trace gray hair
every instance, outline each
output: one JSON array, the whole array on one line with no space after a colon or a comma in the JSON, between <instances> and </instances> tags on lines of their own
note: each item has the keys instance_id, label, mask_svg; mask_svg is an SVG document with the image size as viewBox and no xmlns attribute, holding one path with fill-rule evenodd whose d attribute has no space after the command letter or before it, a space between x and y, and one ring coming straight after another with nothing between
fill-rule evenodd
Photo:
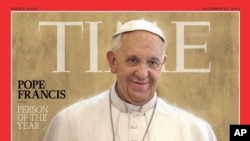
<instances>
[{"instance_id":1,"label":"gray hair","mask_svg":"<svg viewBox=\"0 0 250 141\"><path fill-rule=\"evenodd\" d=\"M115 52L120 48L121 42L121 38L122 34L119 34L115 36L112 38L112 51Z\"/></svg>"},{"instance_id":2,"label":"gray hair","mask_svg":"<svg viewBox=\"0 0 250 141\"><path fill-rule=\"evenodd\" d=\"M121 38L123 34L122 32L121 34L115 35L112 39L112 51L115 52L120 48L121 44ZM165 52L167 44L168 43L164 42L164 41L161 37L163 45L162 46L164 50L163 51L165 55Z\"/></svg>"}]
</instances>

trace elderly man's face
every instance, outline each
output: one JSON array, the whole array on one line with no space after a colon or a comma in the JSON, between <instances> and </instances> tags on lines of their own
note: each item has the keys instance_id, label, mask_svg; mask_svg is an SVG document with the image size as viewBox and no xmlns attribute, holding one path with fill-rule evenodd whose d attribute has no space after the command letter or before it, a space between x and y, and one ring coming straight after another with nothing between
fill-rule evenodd
<instances>
[{"instance_id":1,"label":"elderly man's face","mask_svg":"<svg viewBox=\"0 0 250 141\"><path fill-rule=\"evenodd\" d=\"M120 98L129 103L136 105L142 105L146 103L153 97L156 90L157 85L161 70L163 64L164 64L166 57L164 52L163 45L162 41L159 36L146 31L135 31L127 33L122 35L120 48L115 52L108 52L107 55L112 73L117 73L117 91Z\"/></svg>"}]
</instances>

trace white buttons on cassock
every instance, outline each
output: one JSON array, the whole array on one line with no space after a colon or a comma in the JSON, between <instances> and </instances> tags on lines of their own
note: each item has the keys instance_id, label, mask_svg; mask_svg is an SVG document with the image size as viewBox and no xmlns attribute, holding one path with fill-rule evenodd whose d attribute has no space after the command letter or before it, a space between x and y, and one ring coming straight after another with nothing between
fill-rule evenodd
<instances>
[{"instance_id":1,"label":"white buttons on cassock","mask_svg":"<svg viewBox=\"0 0 250 141\"><path fill-rule=\"evenodd\" d=\"M143 138L147 125L147 121L146 123L145 116L144 117L143 113L136 112L132 112L130 115L129 125L130 125L129 137L131 141L139 141Z\"/></svg>"},{"instance_id":2,"label":"white buttons on cassock","mask_svg":"<svg viewBox=\"0 0 250 141\"><path fill-rule=\"evenodd\" d=\"M139 115L139 113L133 113L133 117L138 117Z\"/></svg>"},{"instance_id":3,"label":"white buttons on cassock","mask_svg":"<svg viewBox=\"0 0 250 141\"><path fill-rule=\"evenodd\" d=\"M131 128L133 129L137 129L137 126L136 125L132 125Z\"/></svg>"}]
</instances>

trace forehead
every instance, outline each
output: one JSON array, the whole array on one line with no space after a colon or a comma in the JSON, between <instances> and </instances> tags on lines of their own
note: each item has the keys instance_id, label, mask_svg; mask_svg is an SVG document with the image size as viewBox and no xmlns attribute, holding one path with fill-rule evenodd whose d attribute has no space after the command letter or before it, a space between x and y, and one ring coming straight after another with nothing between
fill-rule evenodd
<instances>
[{"instance_id":1,"label":"forehead","mask_svg":"<svg viewBox=\"0 0 250 141\"><path fill-rule=\"evenodd\" d=\"M138 39L141 40L145 40L143 41L147 42L162 43L163 43L163 42L160 36L157 35L153 33L143 30L135 30L137 31L132 31L123 33L121 39L122 37L122 41L125 42L129 40L129 41L138 40Z\"/></svg>"},{"instance_id":2,"label":"forehead","mask_svg":"<svg viewBox=\"0 0 250 141\"><path fill-rule=\"evenodd\" d=\"M130 53L128 52L135 53L142 52L144 53L158 55L162 54L164 51L164 44L161 38L157 35L147 31L131 31L133 32L128 32L123 34L121 37L120 51L123 53Z\"/></svg>"}]
</instances>

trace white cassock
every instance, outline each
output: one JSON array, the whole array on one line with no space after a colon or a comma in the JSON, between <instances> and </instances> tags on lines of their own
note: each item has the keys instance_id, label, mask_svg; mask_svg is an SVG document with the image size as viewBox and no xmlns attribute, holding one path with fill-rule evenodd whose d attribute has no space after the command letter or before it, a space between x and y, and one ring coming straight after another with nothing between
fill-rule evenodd
<instances>
[{"instance_id":1,"label":"white cassock","mask_svg":"<svg viewBox=\"0 0 250 141\"><path fill-rule=\"evenodd\" d=\"M176 107L170 105L156 95L149 102L142 106L136 106L126 103L119 98L115 90L115 85L113 85L111 89L89 99L81 101L72 105L58 113L53 119L50 124L42 141L142 141L143 137L145 141L216 141L216 138L212 129L208 123L197 117Z\"/></svg>"}]
</instances>

